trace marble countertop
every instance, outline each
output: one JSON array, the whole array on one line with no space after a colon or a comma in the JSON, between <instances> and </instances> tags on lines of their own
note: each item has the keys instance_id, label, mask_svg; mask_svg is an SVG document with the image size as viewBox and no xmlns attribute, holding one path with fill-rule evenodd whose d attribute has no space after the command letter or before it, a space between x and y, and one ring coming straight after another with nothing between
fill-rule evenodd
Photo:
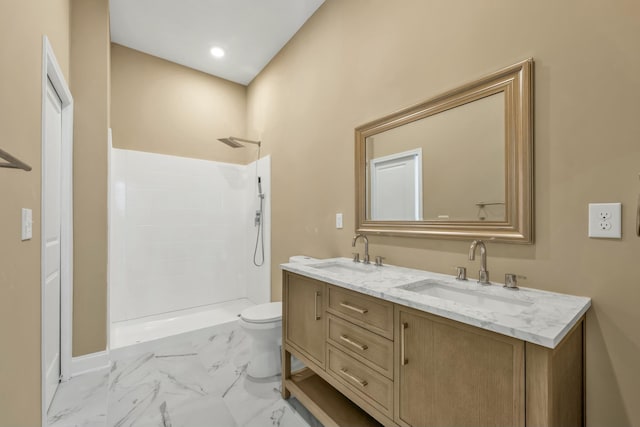
<instances>
[{"instance_id":1,"label":"marble countertop","mask_svg":"<svg viewBox=\"0 0 640 427\"><path fill-rule=\"evenodd\" d=\"M298 274L426 312L540 345L550 348L555 348L589 308L591 304L591 298L551 292L521 287L516 291L503 288L501 284L493 283L489 286L479 285L476 280L458 281L452 276L431 272L388 265L380 267L353 263L349 258L333 258L296 263L280 264L283 270ZM485 296L494 301L505 301L517 309L517 314L506 312L510 310L494 310L452 300L413 292L411 288L420 287L421 284L435 282L447 289L478 297Z\"/></svg>"}]
</instances>

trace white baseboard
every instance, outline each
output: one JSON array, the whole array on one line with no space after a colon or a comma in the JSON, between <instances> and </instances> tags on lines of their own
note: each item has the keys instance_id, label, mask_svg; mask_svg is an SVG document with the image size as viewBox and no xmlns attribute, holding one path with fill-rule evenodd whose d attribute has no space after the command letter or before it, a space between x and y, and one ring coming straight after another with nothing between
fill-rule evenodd
<instances>
[{"instance_id":1,"label":"white baseboard","mask_svg":"<svg viewBox=\"0 0 640 427\"><path fill-rule=\"evenodd\" d=\"M109 353L107 350L71 358L71 377L108 368L110 366Z\"/></svg>"}]
</instances>

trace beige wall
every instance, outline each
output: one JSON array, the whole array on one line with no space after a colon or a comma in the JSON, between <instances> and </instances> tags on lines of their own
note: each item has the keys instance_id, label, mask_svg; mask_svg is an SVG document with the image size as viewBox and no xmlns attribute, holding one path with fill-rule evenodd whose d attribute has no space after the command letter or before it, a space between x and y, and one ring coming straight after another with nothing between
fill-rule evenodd
<instances>
[{"instance_id":1,"label":"beige wall","mask_svg":"<svg viewBox=\"0 0 640 427\"><path fill-rule=\"evenodd\" d=\"M255 159L255 150L234 149L217 141L217 138L230 136L245 137L246 124L246 87L152 56L112 43L112 113L113 145L118 148L237 163L247 163Z\"/></svg>"},{"instance_id":2,"label":"beige wall","mask_svg":"<svg viewBox=\"0 0 640 427\"><path fill-rule=\"evenodd\" d=\"M107 135L109 124L109 61L110 49L108 0L73 0L71 19L71 82L70 87L74 100L74 268L73 355L76 356L106 350L107 291Z\"/></svg>"},{"instance_id":3,"label":"beige wall","mask_svg":"<svg viewBox=\"0 0 640 427\"><path fill-rule=\"evenodd\" d=\"M528 246L488 243L489 271L499 281L507 271L525 275L524 286L593 297L593 307L587 318L587 421L592 426L640 425L640 329L640 285L640 239L634 235L635 206L640 188L640 119L640 56L637 42L640 38L640 3L623 0L605 2L496 0L491 2L447 1L328 0L248 88L248 136L262 138L264 152L272 154L273 206L272 210L273 294L277 300L282 290L278 265L295 253L320 257L349 256L354 228L354 127L408 106L530 56L535 57L535 193L536 245ZM371 254L386 256L388 263L453 274L455 265L466 265L473 276L479 265L467 261L468 242L423 239L371 237ZM587 238L587 206L589 202L623 202L623 240L599 240ZM334 229L335 212L345 212L345 230Z\"/></svg>"},{"instance_id":4,"label":"beige wall","mask_svg":"<svg viewBox=\"0 0 640 427\"><path fill-rule=\"evenodd\" d=\"M0 426L34 426L40 424L41 392L40 324L41 320L40 248L41 141L42 35L47 34L65 77L69 79L69 34L70 0L24 0L20 1L5 1L0 4L0 117L0 148L14 155L32 166L31 172L0 168L0 336L2 340L0 355ZM33 239L21 243L21 208L33 208Z\"/></svg>"},{"instance_id":5,"label":"beige wall","mask_svg":"<svg viewBox=\"0 0 640 427\"><path fill-rule=\"evenodd\" d=\"M281 288L278 264L297 252L322 257L350 254L354 228L353 127L418 102L530 55L536 59L535 79L536 245L489 244L489 267L495 279L510 271L526 275L525 286L591 296L595 302L587 320L587 415L589 425L640 425L640 367L636 364L640 353L638 263L640 240L632 234L640 164L639 56L638 51L640 5L627 0L607 2L475 2L356 0L329 0L249 87L246 107L241 87L225 81L226 88L203 93L202 85L171 83L172 90L154 97L152 87L173 73L201 73L172 69L173 65L153 58L139 62L158 62L158 79L147 69L128 69L126 62L113 65L113 114L114 142L117 147L244 163L245 159L231 159L212 139L230 134L264 139L264 152L273 156L273 294L278 300ZM0 401L0 426L38 425L40 402L40 278L41 36L47 33L76 100L75 153L75 224L74 355L103 350L106 342L106 132L109 120L109 77L108 15L105 0L75 0L70 34L70 2L66 0L24 0L0 5L1 147L34 166L30 173L0 168L0 306L3 347L0 371L3 391ZM371 253L385 255L389 263L451 273L455 265L477 266L466 261L467 242L419 239L372 237ZM619 241L593 240L586 237L587 202L623 201L623 239ZM20 210L23 206L34 209L34 235L32 241L20 242ZM118 71L129 77L144 87L141 97L118 97ZM334 213L345 212L345 230L334 229ZM118 99L143 100L134 108L117 104ZM134 123L116 115L127 111L138 114ZM150 114L150 102L170 107ZM212 92L218 103L209 107ZM211 117L216 128L205 127ZM245 134L244 108L248 117Z\"/></svg>"}]
</instances>

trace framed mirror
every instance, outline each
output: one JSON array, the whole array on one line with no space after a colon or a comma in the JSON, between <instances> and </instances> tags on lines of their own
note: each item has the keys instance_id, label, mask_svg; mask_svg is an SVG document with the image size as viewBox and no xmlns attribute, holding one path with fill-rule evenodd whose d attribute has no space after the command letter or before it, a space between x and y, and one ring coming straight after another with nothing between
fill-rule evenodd
<instances>
[{"instance_id":1,"label":"framed mirror","mask_svg":"<svg viewBox=\"0 0 640 427\"><path fill-rule=\"evenodd\" d=\"M468 239L476 238L525 244L533 242L533 134L532 59L528 59L416 105L358 127L355 131L356 169L356 198L357 232L373 234Z\"/></svg>"}]
</instances>

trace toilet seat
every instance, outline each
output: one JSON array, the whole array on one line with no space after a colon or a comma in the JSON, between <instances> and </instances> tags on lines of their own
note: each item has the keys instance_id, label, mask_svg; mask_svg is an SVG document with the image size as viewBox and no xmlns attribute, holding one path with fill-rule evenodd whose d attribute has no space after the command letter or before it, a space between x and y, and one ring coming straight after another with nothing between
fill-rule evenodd
<instances>
[{"instance_id":1,"label":"toilet seat","mask_svg":"<svg viewBox=\"0 0 640 427\"><path fill-rule=\"evenodd\" d=\"M246 309L241 312L240 316L242 320L248 323L260 324L276 322L281 320L282 316L282 302L273 302L271 303L261 304Z\"/></svg>"}]
</instances>

